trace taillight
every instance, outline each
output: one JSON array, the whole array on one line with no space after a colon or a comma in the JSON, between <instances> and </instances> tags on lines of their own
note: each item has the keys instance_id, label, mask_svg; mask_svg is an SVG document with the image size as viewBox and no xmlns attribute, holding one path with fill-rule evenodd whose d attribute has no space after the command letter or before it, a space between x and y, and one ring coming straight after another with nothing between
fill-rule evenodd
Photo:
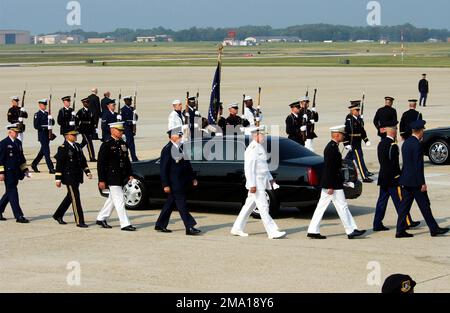
<instances>
[{"instance_id":1,"label":"taillight","mask_svg":"<svg viewBox=\"0 0 450 313\"><path fill-rule=\"evenodd\" d=\"M308 182L310 186L317 186L319 185L319 181L317 173L313 168L308 168L307 172Z\"/></svg>"}]
</instances>

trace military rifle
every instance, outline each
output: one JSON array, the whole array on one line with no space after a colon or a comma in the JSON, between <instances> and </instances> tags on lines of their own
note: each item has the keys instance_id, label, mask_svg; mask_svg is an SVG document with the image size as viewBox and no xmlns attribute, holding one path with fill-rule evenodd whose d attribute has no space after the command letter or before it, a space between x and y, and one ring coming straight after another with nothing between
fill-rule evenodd
<instances>
[{"instance_id":1,"label":"military rifle","mask_svg":"<svg viewBox=\"0 0 450 313\"><path fill-rule=\"evenodd\" d=\"M19 114L19 128L23 131L21 132L25 131L25 126L23 120L25 114L20 109ZM25 99L27 90L27 86L25 86L25 88L23 92L21 103L21 109L24 108L25 106Z\"/></svg>"},{"instance_id":2,"label":"military rifle","mask_svg":"<svg viewBox=\"0 0 450 313\"><path fill-rule=\"evenodd\" d=\"M186 96L186 103L184 115L184 119L185 125L187 125L186 129L183 131L184 133L185 140L188 140L190 137L190 120L189 103L189 99L190 95L189 91L187 91Z\"/></svg>"},{"instance_id":3,"label":"military rifle","mask_svg":"<svg viewBox=\"0 0 450 313\"><path fill-rule=\"evenodd\" d=\"M72 106L73 111L71 117L71 122L75 122L76 121L75 118L76 103L77 91L75 88L73 99Z\"/></svg>"},{"instance_id":4,"label":"military rifle","mask_svg":"<svg viewBox=\"0 0 450 313\"><path fill-rule=\"evenodd\" d=\"M122 121L121 110L121 102L122 94L121 89L119 93L118 104L118 110L117 121Z\"/></svg>"},{"instance_id":5,"label":"military rifle","mask_svg":"<svg viewBox=\"0 0 450 313\"><path fill-rule=\"evenodd\" d=\"M361 105L361 118L364 119L364 112L365 96L365 92L363 92L362 100Z\"/></svg>"},{"instance_id":6,"label":"military rifle","mask_svg":"<svg viewBox=\"0 0 450 313\"><path fill-rule=\"evenodd\" d=\"M312 107L315 108L316 107L316 103L317 89L314 89L313 103Z\"/></svg>"},{"instance_id":7,"label":"military rifle","mask_svg":"<svg viewBox=\"0 0 450 313\"><path fill-rule=\"evenodd\" d=\"M56 137L56 135L54 135L52 130L53 124L53 119L50 118L51 114L51 108L52 96L52 92L51 90L48 102L48 117L49 115L48 122L48 132L49 140L51 141L55 139Z\"/></svg>"},{"instance_id":8,"label":"military rifle","mask_svg":"<svg viewBox=\"0 0 450 313\"><path fill-rule=\"evenodd\" d=\"M136 135L137 127L136 128L137 122L137 117L136 113L137 103L137 86L136 86L134 95L133 100L134 109L133 112L133 122L132 120L133 128L133 134Z\"/></svg>"},{"instance_id":9,"label":"military rifle","mask_svg":"<svg viewBox=\"0 0 450 313\"><path fill-rule=\"evenodd\" d=\"M259 127L260 125L261 105L261 87L258 87L258 100L256 112L255 121L255 126Z\"/></svg>"},{"instance_id":10,"label":"military rifle","mask_svg":"<svg viewBox=\"0 0 450 313\"><path fill-rule=\"evenodd\" d=\"M245 105L246 107L245 103L245 99L246 95L244 94L243 93L242 108L242 116L245 116Z\"/></svg>"}]
</instances>

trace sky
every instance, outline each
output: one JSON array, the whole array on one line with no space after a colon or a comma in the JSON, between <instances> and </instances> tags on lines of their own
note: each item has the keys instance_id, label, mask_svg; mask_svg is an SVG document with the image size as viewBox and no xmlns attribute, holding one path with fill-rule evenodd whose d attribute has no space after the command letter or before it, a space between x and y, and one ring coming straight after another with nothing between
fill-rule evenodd
<instances>
[{"instance_id":1,"label":"sky","mask_svg":"<svg viewBox=\"0 0 450 313\"><path fill-rule=\"evenodd\" d=\"M67 25L67 16L69 12L66 7L71 0L0 0L0 29L11 29L30 30L32 34L45 33L81 28L86 31L110 32L118 28L151 28L160 26L177 30L193 27L234 27L248 25L269 25L275 28L312 23L324 23L357 26L367 26L367 5L371 0L219 0L78 0L80 7L80 25ZM387 26L409 23L419 27L450 29L450 0L378 0L380 7L381 25Z\"/></svg>"}]
</instances>

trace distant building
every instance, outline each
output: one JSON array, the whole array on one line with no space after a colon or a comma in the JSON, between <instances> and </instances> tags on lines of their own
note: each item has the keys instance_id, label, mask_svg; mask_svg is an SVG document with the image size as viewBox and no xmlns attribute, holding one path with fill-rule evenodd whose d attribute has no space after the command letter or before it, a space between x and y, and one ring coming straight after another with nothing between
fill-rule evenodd
<instances>
[{"instance_id":1,"label":"distant building","mask_svg":"<svg viewBox=\"0 0 450 313\"><path fill-rule=\"evenodd\" d=\"M389 40L383 39L382 39L378 42L382 45L388 45L389 44Z\"/></svg>"},{"instance_id":2,"label":"distant building","mask_svg":"<svg viewBox=\"0 0 450 313\"><path fill-rule=\"evenodd\" d=\"M249 44L253 44L253 45L261 43L265 43L284 42L302 42L302 41L299 37L291 36L256 36L252 37L249 37L244 40L245 41Z\"/></svg>"},{"instance_id":3,"label":"distant building","mask_svg":"<svg viewBox=\"0 0 450 313\"><path fill-rule=\"evenodd\" d=\"M225 46L239 46L239 41L234 39L235 38L225 38L222 43Z\"/></svg>"},{"instance_id":4,"label":"distant building","mask_svg":"<svg viewBox=\"0 0 450 313\"><path fill-rule=\"evenodd\" d=\"M111 43L115 43L116 40L114 38L110 37L105 37L107 38L89 38L87 39L87 43L92 44L100 44Z\"/></svg>"},{"instance_id":5,"label":"distant building","mask_svg":"<svg viewBox=\"0 0 450 313\"><path fill-rule=\"evenodd\" d=\"M375 41L373 40L356 40L356 43L372 43Z\"/></svg>"},{"instance_id":6,"label":"distant building","mask_svg":"<svg viewBox=\"0 0 450 313\"><path fill-rule=\"evenodd\" d=\"M31 42L30 32L28 31L12 30L0 30L0 45L7 44L5 45L18 44L30 44Z\"/></svg>"},{"instance_id":7,"label":"distant building","mask_svg":"<svg viewBox=\"0 0 450 313\"><path fill-rule=\"evenodd\" d=\"M35 36L34 39L34 44L43 44L47 45L62 44L77 44L81 43L84 39L82 36L76 35L53 34L52 34L50 35L45 35Z\"/></svg>"},{"instance_id":8,"label":"distant building","mask_svg":"<svg viewBox=\"0 0 450 313\"><path fill-rule=\"evenodd\" d=\"M426 42L431 43L436 43L441 42L441 40L433 38L429 38Z\"/></svg>"},{"instance_id":9,"label":"distant building","mask_svg":"<svg viewBox=\"0 0 450 313\"><path fill-rule=\"evenodd\" d=\"M140 36L136 38L136 42L140 43L157 42L173 42L173 38L168 35L156 35L154 36Z\"/></svg>"}]
</instances>

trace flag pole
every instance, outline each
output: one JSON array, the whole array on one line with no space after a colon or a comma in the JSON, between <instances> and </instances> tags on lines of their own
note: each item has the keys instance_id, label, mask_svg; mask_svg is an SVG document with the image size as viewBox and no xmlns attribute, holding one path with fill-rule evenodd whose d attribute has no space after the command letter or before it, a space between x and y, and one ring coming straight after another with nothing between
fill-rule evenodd
<instances>
[{"instance_id":1,"label":"flag pole","mask_svg":"<svg viewBox=\"0 0 450 313\"><path fill-rule=\"evenodd\" d=\"M222 43L219 43L218 46L218 56L219 74L219 79L220 83L222 81L222 77L221 72L222 74L222 61L223 51L224 47ZM220 117L220 100L218 104L217 102L217 117L216 121L218 124Z\"/></svg>"}]
</instances>

